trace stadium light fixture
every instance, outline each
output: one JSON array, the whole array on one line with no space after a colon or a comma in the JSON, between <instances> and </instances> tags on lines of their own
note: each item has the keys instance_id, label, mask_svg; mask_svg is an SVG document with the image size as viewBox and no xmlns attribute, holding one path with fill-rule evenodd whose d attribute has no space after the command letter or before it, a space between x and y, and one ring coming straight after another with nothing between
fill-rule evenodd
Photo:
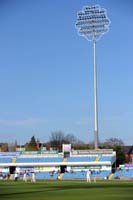
<instances>
[{"instance_id":1,"label":"stadium light fixture","mask_svg":"<svg viewBox=\"0 0 133 200\"><path fill-rule=\"evenodd\" d=\"M94 143L95 149L98 149L98 112L97 93L97 80L96 61L96 41L100 39L103 34L107 33L109 29L110 21L107 16L106 10L98 5L93 5L95 6L87 6L83 7L83 9L77 13L77 18L76 25L75 25L78 31L78 33L79 35L84 37L89 41L93 41L93 54L94 58L93 62L94 74Z\"/></svg>"}]
</instances>

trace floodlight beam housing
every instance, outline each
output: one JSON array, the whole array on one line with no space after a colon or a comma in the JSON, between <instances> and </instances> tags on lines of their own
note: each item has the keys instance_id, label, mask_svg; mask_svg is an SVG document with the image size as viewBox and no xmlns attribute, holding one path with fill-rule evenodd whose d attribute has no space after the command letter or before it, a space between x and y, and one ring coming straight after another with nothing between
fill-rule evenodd
<instances>
[{"instance_id":1,"label":"floodlight beam housing","mask_svg":"<svg viewBox=\"0 0 133 200\"><path fill-rule=\"evenodd\" d=\"M94 34L97 41L101 36L107 32L108 32L109 28L110 21L107 17L106 10L102 8L98 5L95 6L89 6L83 7L82 11L79 11L77 14L77 21L75 25L78 31L79 35L83 36L88 40L92 41L94 38Z\"/></svg>"}]
</instances>

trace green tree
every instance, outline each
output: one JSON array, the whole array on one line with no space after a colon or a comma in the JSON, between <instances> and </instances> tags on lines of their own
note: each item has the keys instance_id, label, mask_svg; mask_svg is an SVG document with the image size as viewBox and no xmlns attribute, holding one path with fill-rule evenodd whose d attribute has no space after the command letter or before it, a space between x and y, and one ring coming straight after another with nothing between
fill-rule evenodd
<instances>
[{"instance_id":1,"label":"green tree","mask_svg":"<svg viewBox=\"0 0 133 200\"><path fill-rule=\"evenodd\" d=\"M120 164L124 164L125 162L125 155L124 150L122 146L115 146L114 145L113 150L116 151L116 164L117 168Z\"/></svg>"},{"instance_id":2,"label":"green tree","mask_svg":"<svg viewBox=\"0 0 133 200\"><path fill-rule=\"evenodd\" d=\"M103 143L103 147L106 148L110 148L114 150L115 152L116 150L116 166L117 168L120 164L124 164L125 162L125 153L123 148L124 144L124 143L121 139L115 138L109 138L111 139L107 139L105 143Z\"/></svg>"},{"instance_id":3,"label":"green tree","mask_svg":"<svg viewBox=\"0 0 133 200\"><path fill-rule=\"evenodd\" d=\"M34 136L32 136L30 142L25 145L26 151L37 151L38 150L37 145L37 144L36 140Z\"/></svg>"}]
</instances>

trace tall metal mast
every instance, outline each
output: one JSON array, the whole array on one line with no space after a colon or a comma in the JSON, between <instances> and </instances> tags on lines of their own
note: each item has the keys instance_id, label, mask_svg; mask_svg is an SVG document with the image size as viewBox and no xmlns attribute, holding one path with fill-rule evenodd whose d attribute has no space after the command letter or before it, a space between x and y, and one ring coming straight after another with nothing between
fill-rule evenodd
<instances>
[{"instance_id":1,"label":"tall metal mast","mask_svg":"<svg viewBox=\"0 0 133 200\"><path fill-rule=\"evenodd\" d=\"M97 91L97 79L96 60L96 42L101 36L107 32L108 32L109 28L110 21L107 17L106 10L102 8L98 5L94 5L96 6L87 6L83 7L83 9L77 13L77 16L76 27L78 30L79 35L84 37L89 41L93 41L93 54L94 58L93 62L94 76L94 143L95 149L98 149L98 110Z\"/></svg>"}]
</instances>

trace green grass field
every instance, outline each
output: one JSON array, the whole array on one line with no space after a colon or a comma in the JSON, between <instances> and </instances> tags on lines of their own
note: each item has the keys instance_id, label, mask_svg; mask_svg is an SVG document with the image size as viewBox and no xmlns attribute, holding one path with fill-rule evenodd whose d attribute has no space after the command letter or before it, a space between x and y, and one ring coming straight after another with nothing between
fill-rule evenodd
<instances>
[{"instance_id":1,"label":"green grass field","mask_svg":"<svg viewBox=\"0 0 133 200\"><path fill-rule=\"evenodd\" d=\"M34 183L29 182L25 183L21 181L2 181L1 179L0 184L0 199L3 200L9 200L7 199L14 200L89 200L96 200L94 199L101 200L132 200L133 198L133 181L118 181L120 180L112 181L98 181L95 183L88 183L85 181L38 181Z\"/></svg>"}]
</instances>

